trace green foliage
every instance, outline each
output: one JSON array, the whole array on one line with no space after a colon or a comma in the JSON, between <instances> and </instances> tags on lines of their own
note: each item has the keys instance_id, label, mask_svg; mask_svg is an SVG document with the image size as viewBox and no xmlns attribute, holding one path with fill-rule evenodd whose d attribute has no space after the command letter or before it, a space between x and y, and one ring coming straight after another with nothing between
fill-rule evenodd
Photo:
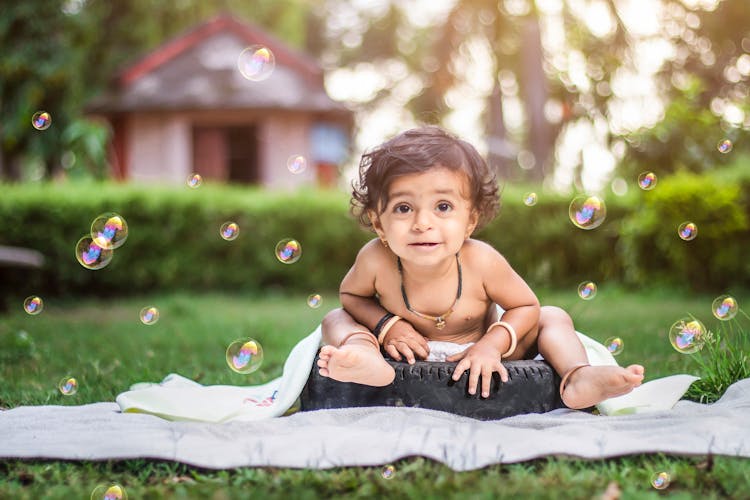
<instances>
[{"instance_id":1,"label":"green foliage","mask_svg":"<svg viewBox=\"0 0 750 500\"><path fill-rule=\"evenodd\" d=\"M375 235L361 229L348 214L348 199L344 193L320 191L272 192L254 188L204 186L199 189L84 183L0 186L0 244L33 248L45 254L47 264L40 270L1 268L0 292L13 293L117 295L158 289L173 290L182 289L261 290L282 286L303 292L315 288L336 288L364 242ZM750 265L742 254L750 244L748 184L741 174L725 179L682 174L660 180L656 190L607 199L607 220L598 228L587 231L576 228L568 218L569 197L539 191L539 202L530 208L523 204L523 190L517 186L504 190L502 214L475 236L494 245L532 286L574 287L585 280L646 285L662 282L685 288L720 290L733 286L750 286ZM94 217L105 212L117 212L129 222L129 237L108 266L95 272L83 268L74 258L75 243L88 232ZM276 243L287 236L301 242L304 254L297 264L283 265L273 256ZM699 225L698 237L688 243L677 238L677 225L688 219ZM240 237L230 243L219 238L219 228L227 220L240 224Z\"/></svg>"},{"instance_id":2,"label":"green foliage","mask_svg":"<svg viewBox=\"0 0 750 500\"><path fill-rule=\"evenodd\" d=\"M341 193L320 192L272 193L256 189L203 187L194 191L187 188L145 188L141 186L82 184L4 187L0 207L0 230L2 244L34 248L42 252L47 260L45 268L37 272L7 270L0 286L5 292L36 289L48 294L91 293L108 296L154 289L244 289L261 290L281 286L302 290L335 287L353 262L359 247L372 236L361 230L347 214L347 198ZM116 250L110 266L94 271L83 268L73 256L77 240L87 233L94 218L102 212L116 212L126 218L130 233L124 245ZM286 237L295 238L303 245L302 258L294 265L281 264L274 256L276 242ZM234 221L240 225L240 236L232 242L221 239L219 229L224 221Z\"/></svg>"},{"instance_id":3,"label":"green foliage","mask_svg":"<svg viewBox=\"0 0 750 500\"><path fill-rule=\"evenodd\" d=\"M750 377L750 335L747 329L736 317L727 322L721 322L717 330L712 332L703 348L691 356L699 366L701 379L693 383L686 394L686 398L703 403L713 403L721 397L729 386L738 380ZM742 309L740 313L744 320L750 319Z\"/></svg>"},{"instance_id":4,"label":"green foliage","mask_svg":"<svg viewBox=\"0 0 750 500\"><path fill-rule=\"evenodd\" d=\"M734 157L741 152L748 153L750 149L750 134L745 128L729 127L708 106L711 96L703 89L704 85L696 78L692 78L683 90L675 89L675 94L667 106L662 120L653 127L637 131L627 137L629 147L626 155L619 168L620 173L628 177L636 177L642 170L650 170L661 176L683 170L699 173L709 172L719 167L724 167L731 164ZM726 139L733 142L732 156L720 153L717 148L718 143ZM746 106L745 112L750 111Z\"/></svg>"},{"instance_id":5,"label":"green foliage","mask_svg":"<svg viewBox=\"0 0 750 500\"><path fill-rule=\"evenodd\" d=\"M623 262L625 282L642 285L663 282L699 289L727 287L731 284L746 286L750 285L750 264L746 257L746 250L750 244L750 190L750 178L746 173L747 158L737 162L734 173L731 169L714 174L702 175L682 172L660 180L657 189L641 193L640 198L622 224L618 252ZM690 242L678 239L677 228L684 221L691 221L698 226L698 236Z\"/></svg>"}]
</instances>

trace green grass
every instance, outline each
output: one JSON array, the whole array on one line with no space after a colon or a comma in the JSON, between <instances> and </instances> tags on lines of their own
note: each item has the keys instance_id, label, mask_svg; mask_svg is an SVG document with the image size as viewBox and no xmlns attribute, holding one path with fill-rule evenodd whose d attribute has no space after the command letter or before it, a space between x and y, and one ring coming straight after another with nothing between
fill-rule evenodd
<instances>
[{"instance_id":1,"label":"green grass","mask_svg":"<svg viewBox=\"0 0 750 500\"><path fill-rule=\"evenodd\" d=\"M277 376L291 347L316 326L329 308L336 306L335 294L322 292L325 301L320 309L309 309L303 296L289 296L278 290L261 296L183 293L112 299L47 299L43 313L32 317L22 311L23 296L8 300L19 305L0 318L0 407L43 404L72 405L111 400L135 381L157 381L173 371L206 384L256 384ZM680 457L645 455L596 462L558 458L492 466L476 471L457 473L442 465L420 457L397 461L393 479L383 479L380 467L359 467L316 470L253 468L213 472L175 463L141 460L96 463L48 461L0 461L0 498L86 498L97 485L112 482L123 484L130 498L398 498L592 498L603 493L610 482L617 482L624 498L657 498L665 494L649 486L652 473L668 470L673 480L666 493L675 498L742 498L750 488L750 460L721 457ZM692 314L715 332L725 327L710 315L711 295L689 295L668 290L650 290L634 293L601 285L595 300L581 301L573 291L537 290L542 303L558 305L569 311L579 330L600 341L616 335L624 340L624 351L617 357L620 364L641 363L646 367L646 380L677 373L720 374L721 363L675 352L666 337L672 322ZM261 369L249 375L238 375L227 368L223 351L232 340L249 335L262 343L265 357ZM146 305L156 305L162 314L158 323L149 327L138 322L138 311ZM80 382L77 394L65 397L57 390L58 381L69 374ZM740 305L748 303L750 294L732 290ZM732 328L723 337L730 342L738 330Z\"/></svg>"}]
</instances>

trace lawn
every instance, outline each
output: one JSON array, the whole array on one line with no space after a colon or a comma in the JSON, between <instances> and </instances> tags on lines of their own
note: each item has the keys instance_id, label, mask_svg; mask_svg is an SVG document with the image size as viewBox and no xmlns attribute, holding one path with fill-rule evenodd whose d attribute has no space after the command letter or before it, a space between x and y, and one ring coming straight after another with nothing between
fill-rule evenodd
<instances>
[{"instance_id":1,"label":"lawn","mask_svg":"<svg viewBox=\"0 0 750 500\"><path fill-rule=\"evenodd\" d=\"M317 325L327 310L337 305L335 294L321 290L323 306L316 309L307 306L306 295L291 295L279 290L262 295L206 293L156 293L151 296L98 299L46 299L42 313L32 317L22 310L23 296L17 299L18 306L0 317L0 405L4 408L40 404L75 405L110 400L134 382L159 380L174 371L205 384L257 384L278 376L290 348ZM584 461L559 458L493 466L481 470L459 473L422 457L397 461L392 479L384 479L381 467L339 468L325 471L266 468L209 471L174 463L134 460L105 463L0 461L0 498L88 498L96 486L113 482L124 485L130 498L317 498L321 497L466 498L591 498L602 494L611 482L616 482L624 498L656 498L666 493L676 498L746 498L750 487L750 461L720 457L679 457L648 455L601 461ZM559 305L571 313L579 330L602 342L617 335L625 344L617 360L622 364L637 362L646 366L646 380L677 373L701 373L694 357L675 352L666 336L672 322L692 314L712 330L720 323L709 312L714 295L697 295L665 289L634 292L600 285L596 298L586 301L579 299L575 291L537 290L542 303ZM248 376L229 371L223 353L231 341L250 335L263 345L265 358L260 369ZM672 480L668 489L660 493L649 484L652 474L668 470ZM150 304L159 308L160 320L151 326L139 322L140 309ZM57 387L60 380L70 375L78 379L78 393L64 397ZM750 294L733 291L740 305L749 303Z\"/></svg>"}]
</instances>

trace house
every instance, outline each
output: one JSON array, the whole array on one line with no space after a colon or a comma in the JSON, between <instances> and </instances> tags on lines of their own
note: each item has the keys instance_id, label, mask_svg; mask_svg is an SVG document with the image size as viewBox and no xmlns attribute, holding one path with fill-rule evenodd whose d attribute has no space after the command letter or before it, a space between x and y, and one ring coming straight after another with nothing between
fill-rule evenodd
<instances>
[{"instance_id":1,"label":"house","mask_svg":"<svg viewBox=\"0 0 750 500\"><path fill-rule=\"evenodd\" d=\"M111 157L112 175L115 179L147 182L182 183L195 172L208 181L248 183L276 188L335 183L338 167L347 157L353 122L352 112L342 104L331 99L325 91L322 70L311 58L288 47L259 28L223 14L162 45L121 71L108 90L87 104L87 113L109 121L112 131ZM243 56L252 58L238 63ZM290 158L297 161L287 167Z\"/></svg>"}]
</instances>

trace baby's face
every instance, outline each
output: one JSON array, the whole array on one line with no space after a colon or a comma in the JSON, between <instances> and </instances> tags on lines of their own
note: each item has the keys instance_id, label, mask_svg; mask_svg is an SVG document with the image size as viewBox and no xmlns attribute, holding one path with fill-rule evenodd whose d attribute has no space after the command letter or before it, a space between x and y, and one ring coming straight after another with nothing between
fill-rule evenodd
<instances>
[{"instance_id":1,"label":"baby's face","mask_svg":"<svg viewBox=\"0 0 750 500\"><path fill-rule=\"evenodd\" d=\"M468 179L463 172L450 170L441 166L424 173L412 174L396 178L389 188L389 201L384 211L375 218L375 228L381 238L386 240L390 249L404 261L422 265L438 264L444 259L453 257L476 227L477 216L467 195L470 191Z\"/></svg>"}]
</instances>

